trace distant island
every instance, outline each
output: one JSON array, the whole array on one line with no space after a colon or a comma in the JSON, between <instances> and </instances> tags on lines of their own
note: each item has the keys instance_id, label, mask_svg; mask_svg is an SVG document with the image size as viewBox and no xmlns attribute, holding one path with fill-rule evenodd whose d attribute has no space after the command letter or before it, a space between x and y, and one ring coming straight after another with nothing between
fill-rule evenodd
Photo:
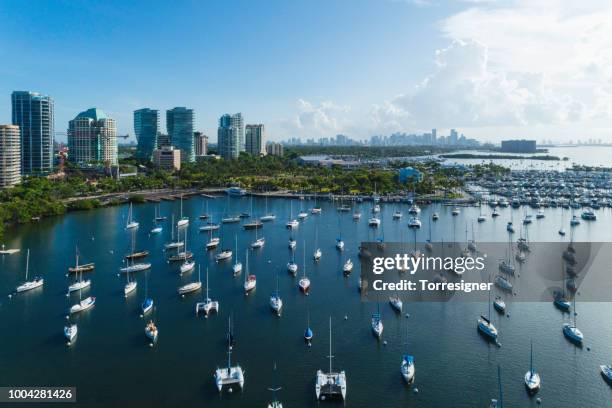
<instances>
[{"instance_id":1,"label":"distant island","mask_svg":"<svg viewBox=\"0 0 612 408\"><path fill-rule=\"evenodd\" d=\"M534 155L530 156L514 155L490 154L483 154L461 153L455 153L453 154L442 154L438 157L454 159L499 159L522 160L537 160L554 161L558 161L562 160L559 157L550 155L539 155L541 156Z\"/></svg>"}]
</instances>

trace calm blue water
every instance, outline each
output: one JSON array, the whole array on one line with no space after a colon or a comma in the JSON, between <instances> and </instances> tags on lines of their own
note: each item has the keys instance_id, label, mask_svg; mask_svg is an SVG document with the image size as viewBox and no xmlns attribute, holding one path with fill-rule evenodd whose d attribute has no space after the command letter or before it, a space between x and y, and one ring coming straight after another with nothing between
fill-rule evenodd
<instances>
[{"instance_id":1,"label":"calm blue water","mask_svg":"<svg viewBox=\"0 0 612 408\"><path fill-rule=\"evenodd\" d=\"M370 318L377 305L361 301L357 290L359 267L356 254L359 243L383 235L386 241L413 240L407 226L407 205L383 204L383 227L376 232L366 226L371 203L361 203L362 221L354 223L349 212L340 218L333 203L322 202L323 215L309 217L294 234L298 242L296 258L302 272L302 253L306 241L306 270L312 282L310 297L299 293L297 279L287 274L289 232L284 228L290 212L290 200L270 199L267 206L278 218L258 232L266 237L266 247L251 252L250 265L258 280L256 292L245 298L242 277L232 278L231 263L215 264L214 255L202 249L209 236L196 230L206 199L199 197L184 201L184 213L191 217L188 244L203 271L210 270L211 298L221 301L221 312L207 319L195 316L194 306L204 293L179 298L176 288L197 278L197 272L179 277L177 264L166 264L163 244L170 240L170 214L179 214L179 202L162 202L160 211L169 218L160 236L149 236L155 207L152 203L134 206L134 217L141 223L135 247L150 250L151 271L137 275L138 292L127 299L122 296L126 277L116 275L124 254L129 250L130 235L124 230L127 206L71 214L8 231L6 245L23 249L22 253L0 258L0 386L69 385L78 387L78 403L69 406L106 407L110 406L263 407L272 398L267 388L278 383L283 388L279 395L286 407L315 407L314 376L317 369L327 368L327 323L332 315L334 367L344 369L348 377L347 407L485 407L497 393L497 364L501 365L506 407L536 407L535 398L528 398L522 379L529 366L529 342L533 338L536 366L542 377L541 407L612 407L612 390L597 372L600 364L612 364L612 303L578 303L578 325L585 335L585 348L577 348L564 339L560 326L568 319L548 303L510 304L508 317L494 316L502 348L489 344L476 333L476 318L487 310L486 303L413 303L403 305L410 318L394 314L387 303L381 304L387 345L377 341L370 332ZM75 345L67 348L62 333L66 309L78 297L66 298L66 268L74 263L74 245L78 245L84 262L97 262L90 294L97 297L96 307L76 318L80 331ZM214 370L227 362L225 336L228 316L234 316L237 344L232 358L246 370L245 391L219 395L213 383ZM441 213L441 220L433 226L433 240L462 240L466 223L470 223L478 216L478 208L463 208L460 217L451 217L449 207L425 207L421 218L427 220L433 210ZM505 225L512 212L517 222L524 210L499 209L501 216L475 226L478 241L505 241ZM602 208L595 223L583 223L576 231L576 241L610 241L611 210ZM160 331L158 343L151 349L143 334L145 321L138 316L148 275L148 292L157 302L153 314ZM547 217L534 223L529 235L532 241L559 241L560 209L547 209ZM30 272L45 276L44 289L7 298L9 293L24 279L25 248L31 248ZM241 262L247 245L255 239L255 231L243 231L239 225L225 225L219 233L225 247L233 247L237 235ZM224 213L250 212L249 198L221 198L207 201L216 221ZM416 382L411 388L404 385L399 370L402 355L407 350L416 357ZM284 307L282 317L273 316L267 302L278 277ZM308 310L315 337L312 348L305 347L302 337ZM340 269L347 255L357 263L355 273L344 279ZM316 228L323 258L317 265L312 260ZM335 239L341 233L347 245L343 256L334 249ZM313 202L293 200L294 217L301 206L311 207ZM254 199L253 213L263 213L264 200ZM403 221L393 221L391 215L399 207L405 212ZM421 242L428 236L426 222L416 237ZM275 380L272 367L275 361L279 370Z\"/></svg>"}]
</instances>

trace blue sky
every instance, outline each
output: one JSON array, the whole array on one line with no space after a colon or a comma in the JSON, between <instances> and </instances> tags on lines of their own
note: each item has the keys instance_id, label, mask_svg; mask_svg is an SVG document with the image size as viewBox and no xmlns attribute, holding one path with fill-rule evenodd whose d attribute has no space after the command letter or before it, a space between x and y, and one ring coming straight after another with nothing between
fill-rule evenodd
<instances>
[{"instance_id":1,"label":"blue sky","mask_svg":"<svg viewBox=\"0 0 612 408\"><path fill-rule=\"evenodd\" d=\"M79 112L95 105L116 119L120 133L132 133L132 111L146 106L164 111L177 105L195 108L197 128L216 138L216 120L222 113L242 112L247 122L267 124L269 139L332 136L339 132L357 138L383 133L456 127L470 136L493 139L506 135L566 138L589 123L589 134L605 138L609 129L610 78L606 29L601 28L610 9L604 3L586 1L584 7L568 9L564 2L536 0L529 2L392 0L226 1L21 1L5 0L0 3L0 101L0 123L10 122L10 91L30 90L52 95L56 103L56 131L65 131L68 121ZM580 47L581 61L572 61L566 71L550 61L563 61L564 47ZM564 43L568 28L601 41L592 44ZM529 23L537 23L541 30L523 29ZM556 54L537 59L542 50Z\"/></svg>"}]
</instances>

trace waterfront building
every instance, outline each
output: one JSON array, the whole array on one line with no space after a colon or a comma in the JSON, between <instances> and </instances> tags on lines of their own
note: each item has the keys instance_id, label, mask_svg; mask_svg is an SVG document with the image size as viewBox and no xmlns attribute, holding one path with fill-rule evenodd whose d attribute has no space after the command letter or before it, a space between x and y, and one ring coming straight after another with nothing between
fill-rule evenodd
<instances>
[{"instance_id":1,"label":"waterfront building","mask_svg":"<svg viewBox=\"0 0 612 408\"><path fill-rule=\"evenodd\" d=\"M256 156L265 155L266 153L264 148L265 144L265 128L263 124L247 124L245 130L245 151L249 154Z\"/></svg>"},{"instance_id":2,"label":"waterfront building","mask_svg":"<svg viewBox=\"0 0 612 408\"><path fill-rule=\"evenodd\" d=\"M244 130L244 122L241 113L237 113L233 115L226 114L222 116L219 121L218 134L218 150L221 157L226 160L239 158L240 152L245 151Z\"/></svg>"},{"instance_id":3,"label":"waterfront building","mask_svg":"<svg viewBox=\"0 0 612 408\"><path fill-rule=\"evenodd\" d=\"M69 151L68 156L69 161L80 165L99 164L103 164L108 167L117 165L118 161L117 133L115 120L107 116L101 109L95 108L91 108L78 114L74 119L69 122L69 126L67 134Z\"/></svg>"},{"instance_id":4,"label":"waterfront building","mask_svg":"<svg viewBox=\"0 0 612 408\"><path fill-rule=\"evenodd\" d=\"M35 174L47 174L53 171L54 113L54 103L51 97L28 91L14 91L11 96L12 106L12 124L18 126L20 130L21 170L22 175Z\"/></svg>"},{"instance_id":5,"label":"waterfront building","mask_svg":"<svg viewBox=\"0 0 612 408\"><path fill-rule=\"evenodd\" d=\"M134 128L137 144L136 157L145 160L151 160L153 154L153 150L157 147L158 143L159 125L159 110L144 108L134 111Z\"/></svg>"},{"instance_id":6,"label":"waterfront building","mask_svg":"<svg viewBox=\"0 0 612 408\"><path fill-rule=\"evenodd\" d=\"M0 125L0 188L11 187L20 183L21 181L21 151L20 130L18 126L14 125Z\"/></svg>"},{"instance_id":7,"label":"waterfront building","mask_svg":"<svg viewBox=\"0 0 612 408\"><path fill-rule=\"evenodd\" d=\"M182 162L195 162L194 141L194 111L185 107L176 107L166 112L166 124L171 143L175 148L180 150Z\"/></svg>"},{"instance_id":8,"label":"waterfront building","mask_svg":"<svg viewBox=\"0 0 612 408\"><path fill-rule=\"evenodd\" d=\"M534 153L537 151L536 146L536 140L504 140L501 144L501 148L502 152L519 153Z\"/></svg>"},{"instance_id":9,"label":"waterfront building","mask_svg":"<svg viewBox=\"0 0 612 408\"><path fill-rule=\"evenodd\" d=\"M277 157L282 157L284 153L284 149L282 143L270 142L266 144L266 152L268 155L279 156Z\"/></svg>"},{"instance_id":10,"label":"waterfront building","mask_svg":"<svg viewBox=\"0 0 612 408\"><path fill-rule=\"evenodd\" d=\"M208 136L207 136L202 132L195 132L194 135L195 154L196 158L198 157L207 155L208 147Z\"/></svg>"},{"instance_id":11,"label":"waterfront building","mask_svg":"<svg viewBox=\"0 0 612 408\"><path fill-rule=\"evenodd\" d=\"M164 146L154 150L153 153L153 161L155 166L161 169L171 171L180 170L181 166L181 151L178 149L176 149L172 146Z\"/></svg>"},{"instance_id":12,"label":"waterfront building","mask_svg":"<svg viewBox=\"0 0 612 408\"><path fill-rule=\"evenodd\" d=\"M406 167L399 170L398 178L401 183L412 182L418 182L422 181L423 175L420 171L412 167Z\"/></svg>"}]
</instances>

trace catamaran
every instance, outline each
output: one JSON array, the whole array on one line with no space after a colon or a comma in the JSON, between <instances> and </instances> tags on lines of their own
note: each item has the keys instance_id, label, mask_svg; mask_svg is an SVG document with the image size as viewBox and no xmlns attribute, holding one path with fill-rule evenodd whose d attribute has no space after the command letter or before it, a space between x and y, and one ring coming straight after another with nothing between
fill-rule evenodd
<instances>
[{"instance_id":1,"label":"catamaran","mask_svg":"<svg viewBox=\"0 0 612 408\"><path fill-rule=\"evenodd\" d=\"M26 263L26 270L25 281L15 289L18 292L23 292L42 287L44 283L44 278L36 276L33 280L29 281L28 282L29 264L29 256L30 252L28 248L27 252Z\"/></svg>"},{"instance_id":2,"label":"catamaran","mask_svg":"<svg viewBox=\"0 0 612 408\"><path fill-rule=\"evenodd\" d=\"M177 223L177 227L186 227L189 223L189 218L185 216L183 216L183 196L181 193L180 200L180 217Z\"/></svg>"},{"instance_id":3,"label":"catamaran","mask_svg":"<svg viewBox=\"0 0 612 408\"><path fill-rule=\"evenodd\" d=\"M139 227L139 223L133 220L132 211L132 203L130 203L128 217L126 225L126 229L132 229L137 228Z\"/></svg>"},{"instance_id":4,"label":"catamaran","mask_svg":"<svg viewBox=\"0 0 612 408\"><path fill-rule=\"evenodd\" d=\"M298 284L300 289L303 293L307 293L309 289L311 284L310 280L306 275L306 261L305 263L306 255L306 245L304 241L303 263L303 277L300 279ZM295 270L297 273L297 265L295 265Z\"/></svg>"},{"instance_id":5,"label":"catamaran","mask_svg":"<svg viewBox=\"0 0 612 408\"><path fill-rule=\"evenodd\" d=\"M315 387L315 393L318 401L322 397L328 397L340 396L344 401L346 398L347 384L347 380L345 371L335 372L332 369L332 360L334 357L332 354L332 343L331 320L330 316L329 323L329 356L328 354L329 362L329 372L325 373L321 370L318 370L316 374Z\"/></svg>"},{"instance_id":6,"label":"catamaran","mask_svg":"<svg viewBox=\"0 0 612 408\"><path fill-rule=\"evenodd\" d=\"M196 316L202 311L206 317L213 311L218 313L219 309L219 301L213 301L209 296L209 284L208 269L207 267L206 276L206 297L204 302L200 302L196 303Z\"/></svg>"},{"instance_id":7,"label":"catamaran","mask_svg":"<svg viewBox=\"0 0 612 408\"><path fill-rule=\"evenodd\" d=\"M277 275L276 290L272 294L270 297L269 303L272 310L279 316L281 315L282 305L283 307L283 302L279 294L278 283L278 277Z\"/></svg>"},{"instance_id":8,"label":"catamaran","mask_svg":"<svg viewBox=\"0 0 612 408\"><path fill-rule=\"evenodd\" d=\"M252 274L249 273L249 257L248 250L246 250L246 269L244 285L244 290L246 295L256 287L256 275Z\"/></svg>"},{"instance_id":9,"label":"catamaran","mask_svg":"<svg viewBox=\"0 0 612 408\"><path fill-rule=\"evenodd\" d=\"M536 393L540 388L541 382L540 375L534 370L533 365L533 342L531 342L530 363L530 368L528 372L524 376L525 385L529 393L532 394Z\"/></svg>"},{"instance_id":10,"label":"catamaran","mask_svg":"<svg viewBox=\"0 0 612 408\"><path fill-rule=\"evenodd\" d=\"M231 332L228 328L228 363L226 368L217 368L214 375L216 387L220 393L224 386L230 386L237 383L242 390L244 383L244 373L240 365L232 366L231 363L232 344L231 337Z\"/></svg>"}]
</instances>

